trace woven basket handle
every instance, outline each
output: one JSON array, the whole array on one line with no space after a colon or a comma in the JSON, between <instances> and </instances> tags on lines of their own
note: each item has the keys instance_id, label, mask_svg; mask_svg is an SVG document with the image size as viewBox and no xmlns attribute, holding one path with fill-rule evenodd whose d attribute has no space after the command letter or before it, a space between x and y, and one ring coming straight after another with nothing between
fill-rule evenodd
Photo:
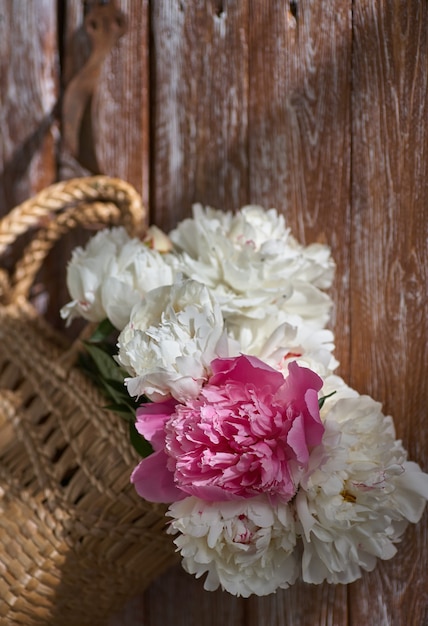
<instances>
[{"instance_id":1,"label":"woven basket handle","mask_svg":"<svg viewBox=\"0 0 428 626\"><path fill-rule=\"evenodd\" d=\"M14 209L0 221L0 256L24 233L33 229L37 229L16 265L15 272L9 284L1 280L3 292L0 294L5 302L13 302L22 297L28 297L29 290L37 273L53 244L68 231L78 225L87 226L113 224L123 224L132 236L143 236L146 225L146 211L142 205L141 198L134 188L124 181L106 176L95 176L69 180L50 186Z\"/></svg>"}]
</instances>

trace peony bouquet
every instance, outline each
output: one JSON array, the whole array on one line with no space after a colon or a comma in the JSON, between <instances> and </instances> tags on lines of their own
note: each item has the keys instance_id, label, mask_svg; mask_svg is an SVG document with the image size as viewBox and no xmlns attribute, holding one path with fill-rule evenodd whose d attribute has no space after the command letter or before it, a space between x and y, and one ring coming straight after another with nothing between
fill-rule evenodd
<instances>
[{"instance_id":1,"label":"peony bouquet","mask_svg":"<svg viewBox=\"0 0 428 626\"><path fill-rule=\"evenodd\" d=\"M428 477L408 456L395 434L393 421L372 398L355 392L334 372L338 364L333 354L335 336L326 328L332 303L325 291L331 284L335 270L328 246L316 244L303 247L292 237L281 214L250 205L233 214L195 205L192 218L183 220L168 236L151 226L144 241L130 238L122 228L100 231L85 246L75 250L68 268L68 285L72 300L61 311L67 321L79 316L101 325L87 345L89 355L98 366L96 376L112 399L111 408L129 417L132 441L143 457L130 477L139 495L149 501L169 503L167 531L172 534L186 571L198 577L206 573L205 589L222 588L237 596L266 595L293 584L299 578L311 583L350 583L375 567L377 559L391 559L408 522L418 523L428 498ZM116 332L113 349L109 354L101 344L113 328Z\"/></svg>"}]
</instances>

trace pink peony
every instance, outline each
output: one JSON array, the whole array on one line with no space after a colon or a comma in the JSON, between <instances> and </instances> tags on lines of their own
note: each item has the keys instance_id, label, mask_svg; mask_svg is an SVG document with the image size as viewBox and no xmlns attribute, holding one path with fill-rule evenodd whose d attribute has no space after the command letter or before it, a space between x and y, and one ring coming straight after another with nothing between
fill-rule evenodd
<instances>
[{"instance_id":1,"label":"pink peony","mask_svg":"<svg viewBox=\"0 0 428 626\"><path fill-rule=\"evenodd\" d=\"M213 374L197 398L182 404L147 405L138 411L137 428L150 441L156 441L155 450L164 465L149 457L141 462L134 474L134 482L139 483L139 494L150 500L167 502L180 499L188 494L210 501L252 497L262 493L277 497L286 502L292 498L297 488L299 471L306 467L311 449L320 443L324 432L318 409L318 392L322 386L322 381L314 372L290 362L287 378L257 358L242 355L234 358L216 359L211 363ZM165 448L160 446L165 436Z\"/></svg>"}]
</instances>

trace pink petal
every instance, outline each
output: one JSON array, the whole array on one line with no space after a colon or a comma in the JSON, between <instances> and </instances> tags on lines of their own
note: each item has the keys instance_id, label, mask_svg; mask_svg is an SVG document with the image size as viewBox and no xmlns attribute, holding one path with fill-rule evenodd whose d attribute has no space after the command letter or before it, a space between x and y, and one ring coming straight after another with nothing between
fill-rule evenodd
<instances>
[{"instance_id":1,"label":"pink petal","mask_svg":"<svg viewBox=\"0 0 428 626\"><path fill-rule=\"evenodd\" d=\"M199 486L197 483L183 486L183 488L188 494L193 495L203 500L211 502L217 502L235 500L240 500L244 498L235 494L229 490L213 485L206 484L202 482Z\"/></svg>"},{"instance_id":2,"label":"pink petal","mask_svg":"<svg viewBox=\"0 0 428 626\"><path fill-rule=\"evenodd\" d=\"M309 414L312 418L312 425L306 424L306 436L307 444L312 447L320 444L324 433L325 429L320 417L318 395L316 391L312 389L308 389L305 395L305 399Z\"/></svg>"},{"instance_id":3,"label":"pink petal","mask_svg":"<svg viewBox=\"0 0 428 626\"><path fill-rule=\"evenodd\" d=\"M304 421L302 415L295 418L289 431L287 437L287 442L294 452L298 461L305 464L308 460L309 456L304 426Z\"/></svg>"},{"instance_id":4,"label":"pink petal","mask_svg":"<svg viewBox=\"0 0 428 626\"><path fill-rule=\"evenodd\" d=\"M295 362L290 362L288 366L289 374L285 380L285 386L287 393L291 401L299 403L305 396L306 391L311 388L319 391L323 385L323 381L316 373L309 369L300 366Z\"/></svg>"},{"instance_id":5,"label":"pink petal","mask_svg":"<svg viewBox=\"0 0 428 626\"><path fill-rule=\"evenodd\" d=\"M247 355L242 355L238 357L218 359L213 360L211 364L213 375L209 380L209 384L221 386L228 379L233 378L234 382L249 383L259 383L259 376L265 376L267 372L269 376L269 384L274 390L279 387L284 383L283 375L255 356ZM262 374L258 371L261 370Z\"/></svg>"},{"instance_id":6,"label":"pink petal","mask_svg":"<svg viewBox=\"0 0 428 626\"><path fill-rule=\"evenodd\" d=\"M148 403L141 406L136 413L136 422L135 426L137 430L146 440L150 442L156 451L164 447L165 439L165 425L171 414L174 410L176 403L175 401L169 401L164 403Z\"/></svg>"},{"instance_id":7,"label":"pink petal","mask_svg":"<svg viewBox=\"0 0 428 626\"><path fill-rule=\"evenodd\" d=\"M132 472L131 481L134 485L137 492L143 499L153 502L169 503L183 499L187 495L175 485L173 473L167 469L167 464L168 458L164 451L160 450L143 459Z\"/></svg>"}]
</instances>

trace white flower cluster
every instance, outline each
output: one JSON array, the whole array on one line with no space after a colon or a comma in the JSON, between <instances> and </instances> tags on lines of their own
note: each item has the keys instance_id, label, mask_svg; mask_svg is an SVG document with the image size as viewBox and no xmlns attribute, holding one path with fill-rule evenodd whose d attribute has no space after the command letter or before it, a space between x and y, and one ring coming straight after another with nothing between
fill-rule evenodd
<instances>
[{"instance_id":1,"label":"white flower cluster","mask_svg":"<svg viewBox=\"0 0 428 626\"><path fill-rule=\"evenodd\" d=\"M295 582L299 572L294 552L296 544L296 532L292 509L283 503L274 508L264 496L231 502L205 502L194 497L189 497L172 505L168 514L174 518L171 528L180 533L175 542L183 557L183 565L186 571L199 577L206 572L205 589L216 590L220 585L230 593L247 597L253 594L266 595L274 592L279 588L286 588Z\"/></svg>"},{"instance_id":2,"label":"white flower cluster","mask_svg":"<svg viewBox=\"0 0 428 626\"><path fill-rule=\"evenodd\" d=\"M284 218L273 209L266 211L256 206L247 206L235 214L195 205L192 219L185 220L169 235L170 247L157 231L149 245L136 239L131 239L123 228L101 231L92 238L85 249L77 247L68 266L67 284L72 300L60 312L69 321L79 316L93 322L108 318L120 333L118 361L129 371L128 388L131 395L145 395L154 401L169 394L181 400L187 392L184 387L198 390L206 379L209 362L216 356L231 356L240 352L258 356L270 365L286 372L289 361L295 360L325 377L338 365L333 356L333 334L324 328L332 305L331 299L323 290L331 285L335 266L327 246L315 244L305 247L296 242L285 226Z\"/></svg>"},{"instance_id":3,"label":"white flower cluster","mask_svg":"<svg viewBox=\"0 0 428 626\"><path fill-rule=\"evenodd\" d=\"M229 355L229 343L223 327L223 320L220 307L207 288L201 283L191 280L183 280L170 286L157 288L148 293L138 306L133 309L130 322L120 334L118 360L132 376L128 381L128 390L131 396L139 396L145 394L156 402L172 395L180 402L196 396L203 384L208 378L210 362L215 358Z\"/></svg>"},{"instance_id":4,"label":"white flower cluster","mask_svg":"<svg viewBox=\"0 0 428 626\"><path fill-rule=\"evenodd\" d=\"M68 286L73 300L61 310L64 318L80 316L95 322L108 318L120 332L117 361L128 371L127 388L132 396L144 395L156 402L172 398L181 403L196 397L211 375L210 364L215 358L251 354L285 375L291 360L316 372L325 381L320 396L328 396L320 412L325 431L321 443L313 449L295 497L287 503L278 502L266 495L222 502L209 502L190 496L169 506L170 529L186 570L198 577L206 573L205 588L212 591L220 586L234 595L265 595L293 584L298 577L309 583L350 583L374 568L377 559L390 559L408 523L420 520L428 497L428 477L418 465L409 461L401 442L397 441L392 419L383 415L379 404L349 388L335 373L334 336L326 327L332 302L324 290L331 285L335 268L328 247L318 244L303 247L292 237L282 215L251 205L234 214L196 206L191 219L186 219L166 237L157 233L150 246L128 237L122 228L99 232L85 248L76 250L68 267Z\"/></svg>"},{"instance_id":5,"label":"white flower cluster","mask_svg":"<svg viewBox=\"0 0 428 626\"><path fill-rule=\"evenodd\" d=\"M207 572L204 588L210 591L220 586L231 593L247 597L252 594L265 595L294 583L298 577L309 583L350 583L361 577L363 571L372 571L378 559L391 559L397 551L395 544L399 542L409 522L417 523L423 514L428 494L428 477L416 463L409 462L401 442L396 440L392 418L383 415L379 404L367 396L360 396L337 377L333 376L338 392L337 396L326 401L322 414L326 430L321 445L312 452L309 468L294 499L286 504L272 502L267 496L231 502L210 503L191 497L170 506L168 514L173 518L168 532L180 533L174 541L182 556L184 569L198 577Z\"/></svg>"},{"instance_id":6,"label":"white flower cluster","mask_svg":"<svg viewBox=\"0 0 428 626\"><path fill-rule=\"evenodd\" d=\"M151 249L137 239L130 239L123 226L98 232L89 242L85 249L79 247L74 250L67 272L67 284L72 300L61 311L62 318L70 320L78 316L93 322L101 321L108 318L116 328L121 329L129 322L131 310L140 300L142 296L157 287L171 284L177 274L178 266L176 258L171 255L163 255L155 249Z\"/></svg>"},{"instance_id":7,"label":"white flower cluster","mask_svg":"<svg viewBox=\"0 0 428 626\"><path fill-rule=\"evenodd\" d=\"M271 312L282 311L289 314L298 314L311 325L322 326L328 321L331 299L321 290L330 286L333 277L334 267L328 247L316 244L304 247L297 243L285 226L284 217L273 210L265 212L261 207L247 206L235 215L211 209L204 209L199 205L195 205L193 219L184 220L170 235L172 241L182 253L181 258L185 273L190 277L204 283L215 293L226 319L233 318L238 325L248 318L262 319Z\"/></svg>"}]
</instances>

